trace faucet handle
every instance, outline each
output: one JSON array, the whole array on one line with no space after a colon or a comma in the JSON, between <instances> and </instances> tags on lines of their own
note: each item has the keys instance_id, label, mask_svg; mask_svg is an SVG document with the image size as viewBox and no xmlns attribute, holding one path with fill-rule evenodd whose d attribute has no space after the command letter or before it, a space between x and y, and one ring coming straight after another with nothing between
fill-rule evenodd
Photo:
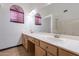
<instances>
[{"instance_id":1,"label":"faucet handle","mask_svg":"<svg viewBox=\"0 0 79 59\"><path fill-rule=\"evenodd\" d=\"M59 38L61 36L59 34L55 34L54 36L55 38Z\"/></svg>"}]
</instances>

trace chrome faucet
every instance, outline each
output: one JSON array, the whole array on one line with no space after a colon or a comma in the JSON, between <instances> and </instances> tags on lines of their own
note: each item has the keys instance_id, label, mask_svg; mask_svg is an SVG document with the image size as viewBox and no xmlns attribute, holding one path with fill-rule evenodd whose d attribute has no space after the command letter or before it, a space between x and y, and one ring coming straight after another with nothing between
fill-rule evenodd
<instances>
[{"instance_id":1,"label":"chrome faucet","mask_svg":"<svg viewBox=\"0 0 79 59\"><path fill-rule=\"evenodd\" d=\"M55 38L59 38L61 36L59 34L55 34L54 36Z\"/></svg>"}]
</instances>

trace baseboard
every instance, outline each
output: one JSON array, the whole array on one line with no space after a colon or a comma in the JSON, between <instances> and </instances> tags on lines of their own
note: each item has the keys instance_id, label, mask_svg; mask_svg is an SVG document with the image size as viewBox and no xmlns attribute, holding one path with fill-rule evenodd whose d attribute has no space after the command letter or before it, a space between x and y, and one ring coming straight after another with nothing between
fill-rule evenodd
<instances>
[{"instance_id":1,"label":"baseboard","mask_svg":"<svg viewBox=\"0 0 79 59\"><path fill-rule=\"evenodd\" d=\"M22 46L22 44L21 44L14 46L2 49L0 49L0 51L3 51L9 49L16 47Z\"/></svg>"}]
</instances>

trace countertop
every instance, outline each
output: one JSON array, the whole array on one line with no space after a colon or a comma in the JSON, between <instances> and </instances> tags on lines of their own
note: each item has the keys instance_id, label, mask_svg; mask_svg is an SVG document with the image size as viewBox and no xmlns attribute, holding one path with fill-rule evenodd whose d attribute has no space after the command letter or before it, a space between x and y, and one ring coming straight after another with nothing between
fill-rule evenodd
<instances>
[{"instance_id":1,"label":"countertop","mask_svg":"<svg viewBox=\"0 0 79 59\"><path fill-rule=\"evenodd\" d=\"M55 38L54 35L56 34L48 33L30 33L24 32L22 33L35 38L48 43L62 48L68 50L72 52L74 52L74 53L79 55L79 37L77 36L72 36L60 35L60 37L59 38Z\"/></svg>"}]
</instances>

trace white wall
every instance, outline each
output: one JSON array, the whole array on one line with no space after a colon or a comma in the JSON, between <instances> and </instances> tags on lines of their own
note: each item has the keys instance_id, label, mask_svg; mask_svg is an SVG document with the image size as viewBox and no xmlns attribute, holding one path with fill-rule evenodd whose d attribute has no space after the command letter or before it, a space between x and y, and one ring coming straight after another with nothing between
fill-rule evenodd
<instances>
[{"instance_id":1,"label":"white wall","mask_svg":"<svg viewBox=\"0 0 79 59\"><path fill-rule=\"evenodd\" d=\"M0 4L1 5L0 10L0 49L2 49L13 46L20 44L19 41L20 43L20 37L22 32L25 31L27 32L31 30L31 29L35 32L43 31L41 29L41 26L39 25L35 25L35 20L34 16L38 11L37 10L33 11L28 15L29 11L31 11L29 8L31 7L27 6L25 5L27 4ZM22 7L25 13L24 12L25 17L24 15L24 22L25 20L24 24L22 24L10 22L10 11L9 10L11 5L18 5Z\"/></svg>"},{"instance_id":2,"label":"white wall","mask_svg":"<svg viewBox=\"0 0 79 59\"><path fill-rule=\"evenodd\" d=\"M20 42L19 44L21 34L24 30L24 24L22 24L10 22L10 10L9 12L10 6L13 4L0 4L1 5L0 10L0 49L2 49L13 46L20 44ZM25 10L24 7L22 4L17 4L19 5ZM24 13L25 12L27 11L24 11ZM26 15L26 14L25 13L25 15Z\"/></svg>"},{"instance_id":3,"label":"white wall","mask_svg":"<svg viewBox=\"0 0 79 59\"><path fill-rule=\"evenodd\" d=\"M40 27L42 26L38 25L35 25L35 20L34 15L38 12L35 8L33 11L32 9L32 13L31 11L27 17L26 15L25 25L24 26L27 32L30 32L31 29L33 32L39 32L40 31Z\"/></svg>"},{"instance_id":4,"label":"white wall","mask_svg":"<svg viewBox=\"0 0 79 59\"><path fill-rule=\"evenodd\" d=\"M2 32L1 34L2 29L2 25L1 27L2 23L2 20L0 19L0 39L2 38L1 36ZM1 14L2 9L1 11L1 4L0 7L0 18L3 17L1 16L2 12ZM2 40L0 40L0 41L1 41Z\"/></svg>"},{"instance_id":5,"label":"white wall","mask_svg":"<svg viewBox=\"0 0 79 59\"><path fill-rule=\"evenodd\" d=\"M53 28L54 26L53 31L55 33L68 34L71 35L79 35L79 4L77 3L69 3L71 4L66 3L60 4L62 3L56 4L58 3L53 3L55 4L52 4L39 10L39 11L43 17L49 14L52 14L54 20L53 23L54 21L53 25L54 23ZM69 11L65 13L63 12L66 8L68 10Z\"/></svg>"}]
</instances>

